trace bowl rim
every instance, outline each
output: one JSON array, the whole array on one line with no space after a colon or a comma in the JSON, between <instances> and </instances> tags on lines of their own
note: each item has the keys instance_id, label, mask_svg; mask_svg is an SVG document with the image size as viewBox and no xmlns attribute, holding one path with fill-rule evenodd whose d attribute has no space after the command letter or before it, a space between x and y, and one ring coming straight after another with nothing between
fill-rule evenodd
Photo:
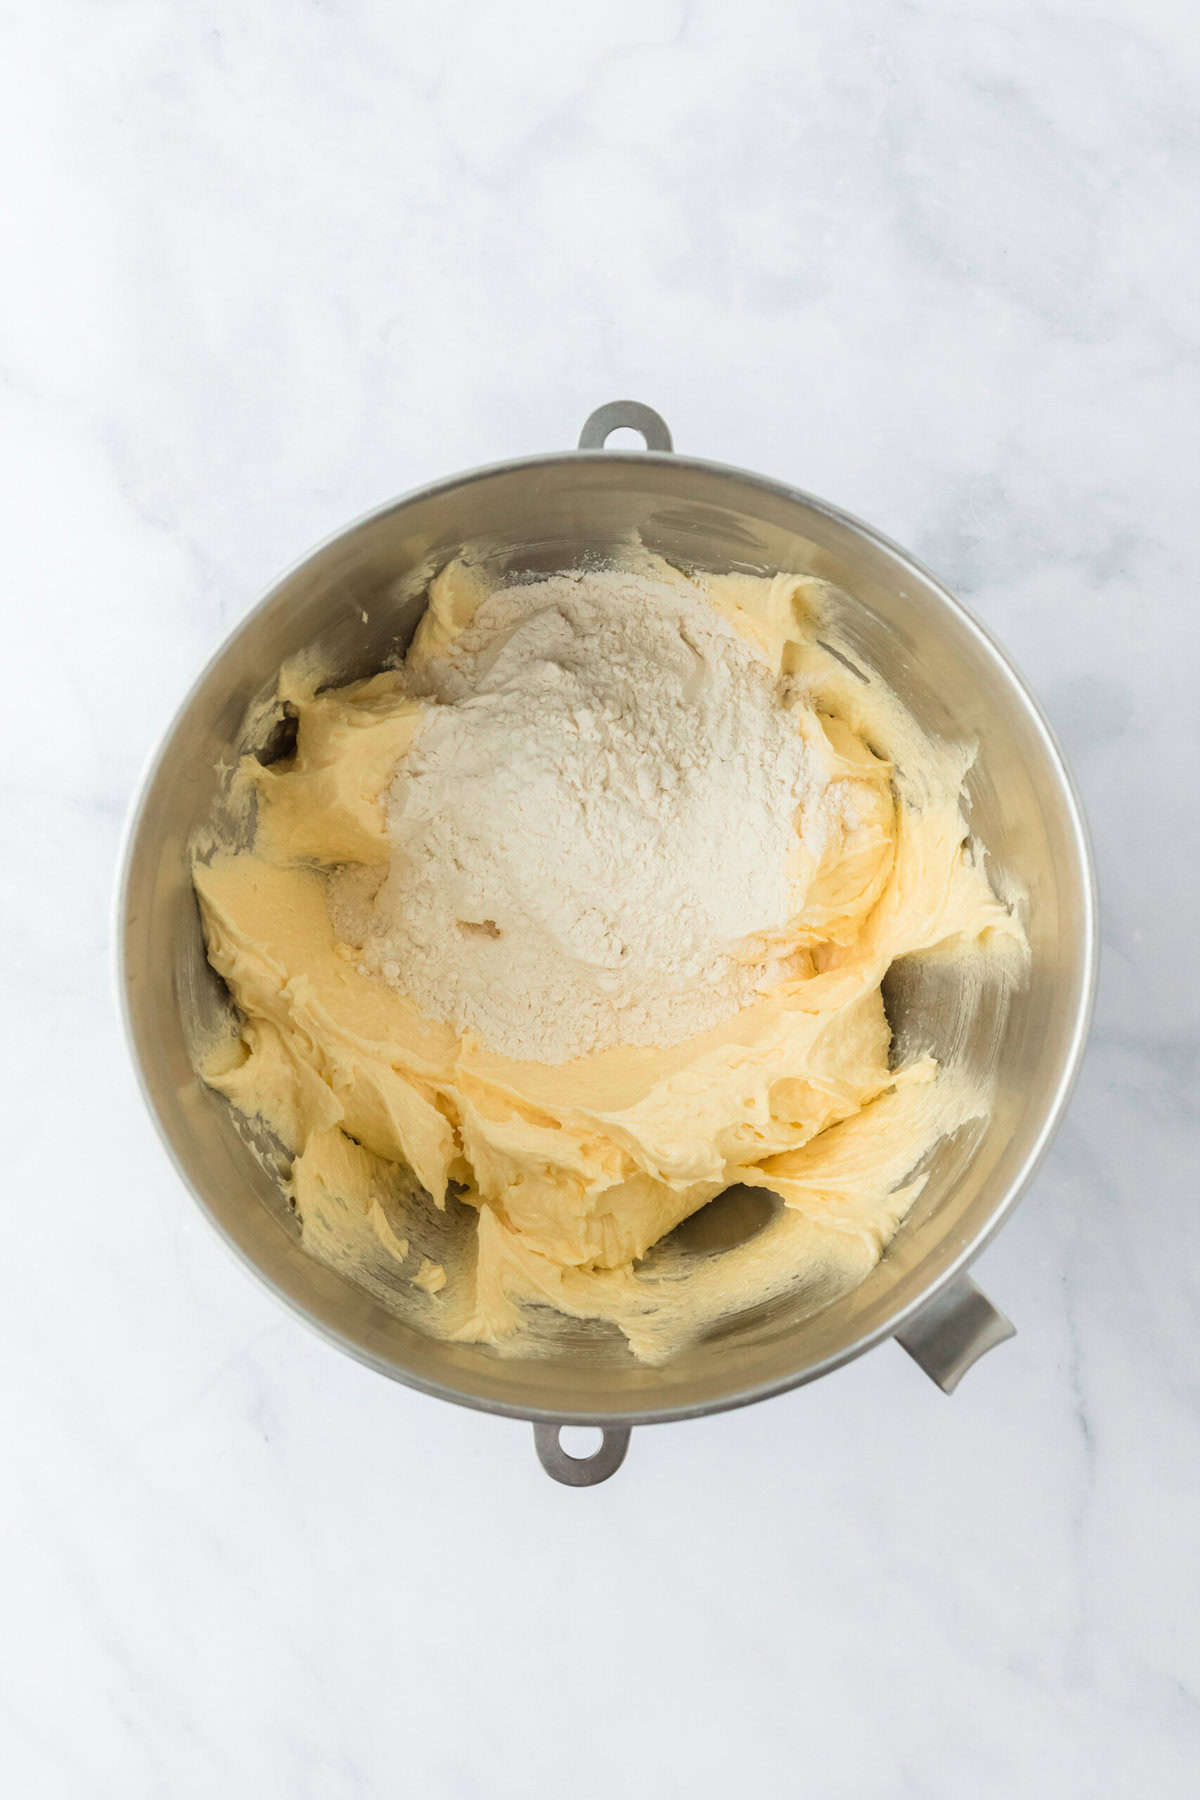
<instances>
[{"instance_id":1,"label":"bowl rim","mask_svg":"<svg viewBox=\"0 0 1200 1800\"><path fill-rule=\"evenodd\" d=\"M1090 835L1080 794L1054 730L1028 686L992 633L919 559L869 523L803 489L733 464L666 451L600 449L556 451L479 465L411 489L364 512L320 540L280 574L263 595L222 638L187 689L146 758L126 814L117 859L118 877L113 896L112 973L125 1043L145 1108L172 1166L204 1217L240 1264L294 1317L354 1360L415 1391L474 1410L527 1422L620 1428L682 1421L738 1409L798 1388L843 1367L899 1333L964 1274L1012 1214L1042 1164L1077 1084L1091 1027L1098 976L1098 885ZM1074 850L1081 901L1082 976L1076 1014L1066 1052L1038 1131L1006 1192L983 1227L927 1286L883 1323L810 1366L709 1399L613 1412L583 1408L568 1412L507 1402L429 1379L371 1351L315 1315L276 1282L220 1222L182 1162L148 1087L133 1020L127 959L129 894L135 850L146 806L162 758L200 690L236 640L310 564L348 536L412 505L497 476L578 464L579 460L636 466L648 463L734 480L798 505L868 541L930 589L998 668L1027 715L1059 783Z\"/></svg>"}]
</instances>

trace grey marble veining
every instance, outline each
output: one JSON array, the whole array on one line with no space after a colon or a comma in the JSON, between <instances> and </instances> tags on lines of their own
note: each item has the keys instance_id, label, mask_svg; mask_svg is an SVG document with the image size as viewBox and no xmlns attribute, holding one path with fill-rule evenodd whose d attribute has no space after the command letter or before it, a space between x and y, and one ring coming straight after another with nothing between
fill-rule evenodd
<instances>
[{"instance_id":1,"label":"grey marble veining","mask_svg":"<svg viewBox=\"0 0 1200 1800\"><path fill-rule=\"evenodd\" d=\"M543 3L230 5L51 0L0 19L0 135L8 229L0 376L9 669L4 708L7 1228L0 1272L6 1465L0 1545L0 1786L16 1795L478 1796L811 1793L830 1798L1193 1795L1200 1784L1198 1014L1200 538L1195 525L1200 405L1200 26L1183 0L784 5L625 0L582 13ZM979 1277L1020 1328L948 1402L892 1347L809 1389L738 1415L638 1434L621 1476L590 1494L552 1488L520 1427L426 1402L345 1361L284 1315L235 1267L181 1192L142 1113L111 1006L107 918L121 820L142 763L203 659L282 567L367 506L456 467L569 444L593 404L627 393L659 407L683 449L776 474L863 515L928 561L1014 653L1065 743L1090 811L1102 884L1104 965L1092 1047L1070 1115L1026 1203L979 1263Z\"/></svg>"}]
</instances>

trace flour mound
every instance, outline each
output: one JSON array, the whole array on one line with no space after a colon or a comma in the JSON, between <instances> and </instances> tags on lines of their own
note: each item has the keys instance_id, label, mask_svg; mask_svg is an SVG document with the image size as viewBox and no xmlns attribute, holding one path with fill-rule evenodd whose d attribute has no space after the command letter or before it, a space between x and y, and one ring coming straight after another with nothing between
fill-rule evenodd
<instances>
[{"instance_id":1,"label":"flour mound","mask_svg":"<svg viewBox=\"0 0 1200 1800\"><path fill-rule=\"evenodd\" d=\"M450 652L413 675L428 712L387 793L387 815L393 850L388 874L357 922L363 967L407 993L424 1013L470 1033L498 1054L555 1064L618 1045L670 1046L714 1025L750 1003L778 970L767 934L781 931L797 910L797 813L820 797L811 756L765 660L697 592L613 570L565 574L500 589L485 600Z\"/></svg>"}]
</instances>

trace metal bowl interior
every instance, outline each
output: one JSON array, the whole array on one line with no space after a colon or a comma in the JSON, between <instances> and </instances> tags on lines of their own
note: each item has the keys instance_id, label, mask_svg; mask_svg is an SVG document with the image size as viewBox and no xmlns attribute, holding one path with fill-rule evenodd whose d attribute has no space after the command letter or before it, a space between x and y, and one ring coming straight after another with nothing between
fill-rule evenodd
<instances>
[{"instance_id":1,"label":"metal bowl interior","mask_svg":"<svg viewBox=\"0 0 1200 1800\"><path fill-rule=\"evenodd\" d=\"M732 1407L821 1375L895 1331L976 1253L1020 1196L1066 1100L1084 1042L1094 972L1095 906L1088 848L1077 802L1050 732L1021 683L989 638L926 572L868 528L805 495L733 469L668 455L585 453L550 456L478 471L423 490L354 525L289 574L226 642L185 701L156 759L130 828L120 909L121 983L133 1051L148 1103L182 1176L219 1230L273 1291L342 1348L389 1375L449 1400L526 1418L650 1422ZM247 711L291 654L313 645L346 679L373 671L407 643L422 607L420 571L481 543L501 571L552 570L610 552L636 532L648 547L685 566L811 572L853 597L840 623L856 654L881 672L926 730L980 746L968 783L969 814L1000 881L1022 891L1032 955L1029 979L1008 1007L968 1006L935 963L899 965L885 990L897 1038L995 1070L995 1102L987 1124L944 1142L934 1157L924 1194L875 1271L854 1292L812 1316L788 1297L736 1317L664 1367L642 1368L618 1348L571 1347L529 1360L432 1340L403 1324L361 1289L304 1253L278 1189L235 1129L227 1105L196 1079L189 1045L224 999L207 964L188 865L188 840L218 800L218 765L230 755Z\"/></svg>"}]
</instances>

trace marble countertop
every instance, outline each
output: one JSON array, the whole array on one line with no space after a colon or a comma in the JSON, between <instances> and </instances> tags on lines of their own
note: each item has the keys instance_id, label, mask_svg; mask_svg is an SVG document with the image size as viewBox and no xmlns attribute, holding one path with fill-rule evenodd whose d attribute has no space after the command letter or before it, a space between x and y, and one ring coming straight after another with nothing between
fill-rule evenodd
<instances>
[{"instance_id":1,"label":"marble countertop","mask_svg":"<svg viewBox=\"0 0 1200 1800\"><path fill-rule=\"evenodd\" d=\"M1200 634L1196 421L1200 414L1200 31L1180 0L801 3L623 0L602 7L376 4L45 0L0 22L0 126L8 249L0 365L9 671L5 705L7 1230L0 1270L4 1436L0 1785L15 1796L551 1797L802 1794L837 1800L1193 1795L1200 1784L1198 1010L1196 979ZM735 1415L639 1433L619 1477L585 1494L546 1481L523 1427L438 1404L386 1382L326 1347L239 1270L181 1190L142 1111L113 1012L108 935L116 845L139 769L201 662L286 564L355 515L416 483L479 462L569 445L593 405L627 393L659 407L683 449L778 475L869 519L940 572L1010 649L1059 730L1090 808L1103 894L1103 974L1092 1047L1070 1115L1030 1195L976 1270L1020 1330L947 1400L891 1345L813 1387Z\"/></svg>"}]
</instances>

